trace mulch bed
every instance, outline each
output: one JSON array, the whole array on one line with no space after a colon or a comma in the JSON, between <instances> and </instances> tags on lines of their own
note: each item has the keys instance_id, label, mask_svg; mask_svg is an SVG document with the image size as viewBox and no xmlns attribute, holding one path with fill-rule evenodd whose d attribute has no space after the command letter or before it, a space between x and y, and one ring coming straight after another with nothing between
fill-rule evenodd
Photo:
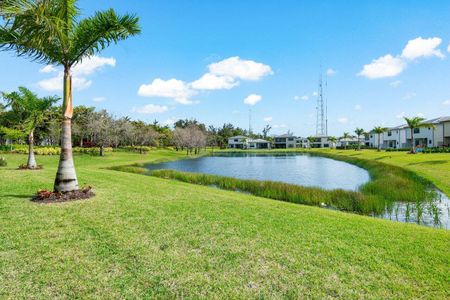
<instances>
[{"instance_id":1,"label":"mulch bed","mask_svg":"<svg viewBox=\"0 0 450 300\"><path fill-rule=\"evenodd\" d=\"M19 166L18 169L21 170L42 170L43 168L43 166L41 165L37 165L36 168L27 168L29 167L25 164L23 164Z\"/></svg>"},{"instance_id":2,"label":"mulch bed","mask_svg":"<svg viewBox=\"0 0 450 300\"><path fill-rule=\"evenodd\" d=\"M92 188L89 186L82 189L70 192L63 193L50 191L46 190L39 190L36 195L32 199L31 201L39 203L58 203L71 201L82 200L92 198L95 194Z\"/></svg>"}]
</instances>

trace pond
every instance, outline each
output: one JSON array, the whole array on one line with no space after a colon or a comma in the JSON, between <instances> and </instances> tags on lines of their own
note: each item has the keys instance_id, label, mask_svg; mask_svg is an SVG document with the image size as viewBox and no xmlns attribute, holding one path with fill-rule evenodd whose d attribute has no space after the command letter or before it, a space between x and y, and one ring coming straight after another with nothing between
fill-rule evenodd
<instances>
[{"instance_id":1,"label":"pond","mask_svg":"<svg viewBox=\"0 0 450 300\"><path fill-rule=\"evenodd\" d=\"M316 187L320 187L324 189L335 189L339 188L347 190L355 190L361 185L369 181L370 177L367 171L359 167L343 162L321 157L305 155L288 154L276 155L236 154L231 154L224 156L209 156L193 159L181 160L156 164L146 165L147 169L151 170L162 169L170 169L179 171L212 174L216 175L232 177L242 179L277 181L298 185Z\"/></svg>"},{"instance_id":2,"label":"pond","mask_svg":"<svg viewBox=\"0 0 450 300\"><path fill-rule=\"evenodd\" d=\"M231 153L225 155L211 156L147 165L146 168L150 170L168 169L187 172L202 173L245 179L276 181L303 186L318 187L329 190L336 189L341 189L355 191L362 185L370 180L369 174L366 170L348 163L322 157L291 153L267 155L263 154ZM398 202L390 203L382 214L371 214L374 217L403 222L416 223L422 225L450 229L450 200L442 193L437 191L437 197L430 201L418 203Z\"/></svg>"}]
</instances>

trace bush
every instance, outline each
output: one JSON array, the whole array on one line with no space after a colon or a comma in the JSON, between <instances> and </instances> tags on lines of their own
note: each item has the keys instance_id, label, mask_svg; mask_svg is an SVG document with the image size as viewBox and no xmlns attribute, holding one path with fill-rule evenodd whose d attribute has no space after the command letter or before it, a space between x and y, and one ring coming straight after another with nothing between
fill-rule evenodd
<instances>
[{"instance_id":1,"label":"bush","mask_svg":"<svg viewBox=\"0 0 450 300\"><path fill-rule=\"evenodd\" d=\"M423 149L423 151L421 152L429 154L430 153L450 153L450 148L439 147L435 147L433 148L427 148Z\"/></svg>"},{"instance_id":2,"label":"bush","mask_svg":"<svg viewBox=\"0 0 450 300\"><path fill-rule=\"evenodd\" d=\"M59 155L61 152L61 148L52 146L35 146L33 151L35 155ZM99 155L100 151L99 147L84 148L80 147L75 147L72 149L73 153L78 153L94 155ZM28 145L14 145L12 153L19 154L28 154ZM106 152L112 152L114 148L110 147L105 147L104 150Z\"/></svg>"},{"instance_id":3,"label":"bush","mask_svg":"<svg viewBox=\"0 0 450 300\"><path fill-rule=\"evenodd\" d=\"M0 167L4 167L7 166L7 161L5 157L0 157Z\"/></svg>"},{"instance_id":4,"label":"bush","mask_svg":"<svg viewBox=\"0 0 450 300\"><path fill-rule=\"evenodd\" d=\"M410 148L388 148L384 150L387 152L405 152L410 151Z\"/></svg>"},{"instance_id":5,"label":"bush","mask_svg":"<svg viewBox=\"0 0 450 300\"><path fill-rule=\"evenodd\" d=\"M145 154L152 150L152 148L147 146L127 146L120 148L126 151L133 152L142 153L140 154Z\"/></svg>"}]
</instances>

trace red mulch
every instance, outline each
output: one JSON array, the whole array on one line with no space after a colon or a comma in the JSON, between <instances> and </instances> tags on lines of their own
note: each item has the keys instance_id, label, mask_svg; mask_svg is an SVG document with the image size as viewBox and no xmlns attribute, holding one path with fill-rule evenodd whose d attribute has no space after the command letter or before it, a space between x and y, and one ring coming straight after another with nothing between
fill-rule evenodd
<instances>
[{"instance_id":1,"label":"red mulch","mask_svg":"<svg viewBox=\"0 0 450 300\"><path fill-rule=\"evenodd\" d=\"M42 170L43 168L43 166L41 165L37 165L37 167L35 168L28 168L26 164L23 164L19 166L18 169L21 170Z\"/></svg>"},{"instance_id":2,"label":"red mulch","mask_svg":"<svg viewBox=\"0 0 450 300\"><path fill-rule=\"evenodd\" d=\"M74 191L62 193L45 190L39 190L36 195L32 199L31 201L39 203L56 203L72 201L87 199L91 198L95 195L92 187L89 186L82 189Z\"/></svg>"}]
</instances>

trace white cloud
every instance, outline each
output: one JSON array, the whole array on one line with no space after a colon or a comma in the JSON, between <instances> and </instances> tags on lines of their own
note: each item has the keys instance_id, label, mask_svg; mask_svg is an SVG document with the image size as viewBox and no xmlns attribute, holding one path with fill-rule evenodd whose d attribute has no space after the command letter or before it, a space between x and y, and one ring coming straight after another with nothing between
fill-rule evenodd
<instances>
[{"instance_id":1,"label":"white cloud","mask_svg":"<svg viewBox=\"0 0 450 300\"><path fill-rule=\"evenodd\" d=\"M401 119L402 119L406 116L405 112L402 112L398 114L397 113L396 118Z\"/></svg>"},{"instance_id":2,"label":"white cloud","mask_svg":"<svg viewBox=\"0 0 450 300\"><path fill-rule=\"evenodd\" d=\"M355 105L354 109L357 111L361 111L362 110L362 106L358 104L359 105Z\"/></svg>"},{"instance_id":3,"label":"white cloud","mask_svg":"<svg viewBox=\"0 0 450 300\"><path fill-rule=\"evenodd\" d=\"M42 73L51 73L59 71L56 69L58 68L56 68L52 65L46 65L46 66L40 69L39 72Z\"/></svg>"},{"instance_id":4,"label":"white cloud","mask_svg":"<svg viewBox=\"0 0 450 300\"><path fill-rule=\"evenodd\" d=\"M191 83L191 87L194 89L201 90L213 90L230 89L240 84L237 82L232 77L228 76L219 76L214 74L208 73L206 73L199 79Z\"/></svg>"},{"instance_id":5,"label":"white cloud","mask_svg":"<svg viewBox=\"0 0 450 300\"><path fill-rule=\"evenodd\" d=\"M348 123L349 119L346 117L342 117L338 119L338 122L342 124L344 124Z\"/></svg>"},{"instance_id":6,"label":"white cloud","mask_svg":"<svg viewBox=\"0 0 450 300\"><path fill-rule=\"evenodd\" d=\"M180 80L174 78L167 80L156 78L150 83L141 85L138 91L138 96L149 97L157 97L170 98L181 104L192 104L193 102L189 98L197 93L194 90L190 89L188 85L184 82Z\"/></svg>"},{"instance_id":7,"label":"white cloud","mask_svg":"<svg viewBox=\"0 0 450 300\"><path fill-rule=\"evenodd\" d=\"M338 72L336 71L331 68L329 68L328 70L327 68L326 75L329 76L333 76Z\"/></svg>"},{"instance_id":8,"label":"white cloud","mask_svg":"<svg viewBox=\"0 0 450 300\"><path fill-rule=\"evenodd\" d=\"M73 75L76 76L89 75L105 66L108 66L115 67L116 63L116 61L114 57L107 58L105 57L93 56L84 60L80 63L74 66L72 70L73 71Z\"/></svg>"},{"instance_id":9,"label":"white cloud","mask_svg":"<svg viewBox=\"0 0 450 300\"><path fill-rule=\"evenodd\" d=\"M263 120L266 122L271 122L273 119L273 117L271 116L267 117L266 116Z\"/></svg>"},{"instance_id":10,"label":"white cloud","mask_svg":"<svg viewBox=\"0 0 450 300\"><path fill-rule=\"evenodd\" d=\"M418 114L417 112L417 117L421 117L421 118L425 116L424 113L419 112Z\"/></svg>"},{"instance_id":11,"label":"white cloud","mask_svg":"<svg viewBox=\"0 0 450 300\"><path fill-rule=\"evenodd\" d=\"M418 95L414 92L410 92L406 94L403 98L404 100L408 100L416 97Z\"/></svg>"},{"instance_id":12,"label":"white cloud","mask_svg":"<svg viewBox=\"0 0 450 300\"><path fill-rule=\"evenodd\" d=\"M436 48L442 43L442 39L437 37L425 39L421 37L417 38L409 41L403 50L402 54L401 56L406 59L413 60L422 57L431 57L435 56L441 58L445 57L439 49Z\"/></svg>"},{"instance_id":13,"label":"white cloud","mask_svg":"<svg viewBox=\"0 0 450 300\"><path fill-rule=\"evenodd\" d=\"M258 80L267 75L273 74L271 67L262 63L257 62L250 60L242 60L239 56L235 56L226 59L209 65L209 72L212 74L222 76L227 76L233 78L237 78L245 80Z\"/></svg>"},{"instance_id":14,"label":"white cloud","mask_svg":"<svg viewBox=\"0 0 450 300\"><path fill-rule=\"evenodd\" d=\"M390 83L391 88L392 87L396 88L402 84L402 81L401 80L397 80Z\"/></svg>"},{"instance_id":15,"label":"white cloud","mask_svg":"<svg viewBox=\"0 0 450 300\"><path fill-rule=\"evenodd\" d=\"M315 90L312 94L312 96L318 96L318 92L316 91Z\"/></svg>"},{"instance_id":16,"label":"white cloud","mask_svg":"<svg viewBox=\"0 0 450 300\"><path fill-rule=\"evenodd\" d=\"M244 101L245 104L253 106L254 105L263 99L261 95L251 94L245 98Z\"/></svg>"},{"instance_id":17,"label":"white cloud","mask_svg":"<svg viewBox=\"0 0 450 300\"><path fill-rule=\"evenodd\" d=\"M106 100L106 98L104 97L94 97L92 100L92 101L97 102L102 102Z\"/></svg>"},{"instance_id":18,"label":"white cloud","mask_svg":"<svg viewBox=\"0 0 450 300\"><path fill-rule=\"evenodd\" d=\"M240 111L238 110L234 110L233 109L232 114L240 114Z\"/></svg>"},{"instance_id":19,"label":"white cloud","mask_svg":"<svg viewBox=\"0 0 450 300\"><path fill-rule=\"evenodd\" d=\"M285 128L289 127L285 124L276 124L272 126L274 129L281 128Z\"/></svg>"},{"instance_id":20,"label":"white cloud","mask_svg":"<svg viewBox=\"0 0 450 300\"><path fill-rule=\"evenodd\" d=\"M356 75L366 77L370 79L393 77L399 75L407 66L409 62L420 58L435 57L444 58L445 56L438 48L442 42L442 39L437 37L427 38L418 37L418 38L410 40L408 42L404 48L401 55L393 56L390 54L375 59L369 64L364 65L363 70Z\"/></svg>"},{"instance_id":21,"label":"white cloud","mask_svg":"<svg viewBox=\"0 0 450 300\"><path fill-rule=\"evenodd\" d=\"M86 89L92 85L92 81L86 77L106 66L114 67L116 64L116 60L112 57L108 58L96 56L91 57L86 59L82 63L75 65L72 69L72 80L73 88L80 90ZM64 75L62 71L59 71L57 75L53 77L39 81L37 84L41 88L48 91L59 91L63 90L63 77ZM40 70L41 73L45 73L56 72L59 70L54 67L49 65Z\"/></svg>"},{"instance_id":22,"label":"white cloud","mask_svg":"<svg viewBox=\"0 0 450 300\"><path fill-rule=\"evenodd\" d=\"M406 63L402 59L398 57L394 57L389 54L386 55L372 61L370 64L364 65L363 70L357 75L366 77L370 79L382 78L387 77L392 77L396 76L402 72L406 68Z\"/></svg>"},{"instance_id":23,"label":"white cloud","mask_svg":"<svg viewBox=\"0 0 450 300\"><path fill-rule=\"evenodd\" d=\"M300 100L307 101L309 98L309 96L305 95L301 96L294 96L294 100Z\"/></svg>"},{"instance_id":24,"label":"white cloud","mask_svg":"<svg viewBox=\"0 0 450 300\"><path fill-rule=\"evenodd\" d=\"M444 101L443 100L442 105L450 105L450 99Z\"/></svg>"},{"instance_id":25,"label":"white cloud","mask_svg":"<svg viewBox=\"0 0 450 300\"><path fill-rule=\"evenodd\" d=\"M135 112L143 114L158 114L166 112L168 109L168 107L166 106L157 105L151 104L146 105L141 107L133 107L132 111Z\"/></svg>"}]
</instances>

